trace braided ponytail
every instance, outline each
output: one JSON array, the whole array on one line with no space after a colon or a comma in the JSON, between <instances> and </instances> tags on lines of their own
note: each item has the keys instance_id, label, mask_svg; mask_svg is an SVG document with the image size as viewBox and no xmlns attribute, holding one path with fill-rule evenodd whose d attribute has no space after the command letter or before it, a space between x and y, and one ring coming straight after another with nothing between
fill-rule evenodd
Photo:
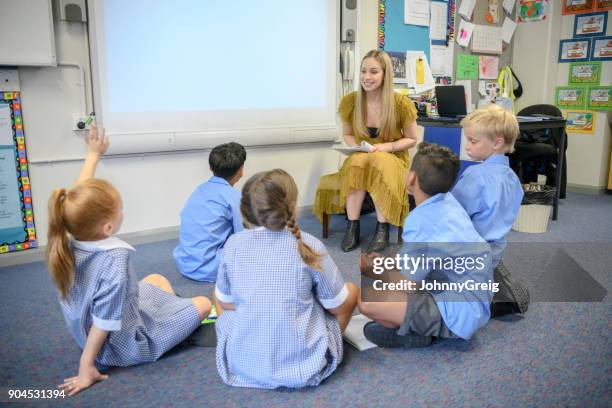
<instances>
[{"instance_id":1,"label":"braided ponytail","mask_svg":"<svg viewBox=\"0 0 612 408\"><path fill-rule=\"evenodd\" d=\"M321 255L316 252L308 245L302 240L301 236L301 232L299 227L296 221L295 212L296 211L292 211L286 223L287 227L298 242L298 250L302 259L303 259L305 263L314 269L321 271Z\"/></svg>"}]
</instances>

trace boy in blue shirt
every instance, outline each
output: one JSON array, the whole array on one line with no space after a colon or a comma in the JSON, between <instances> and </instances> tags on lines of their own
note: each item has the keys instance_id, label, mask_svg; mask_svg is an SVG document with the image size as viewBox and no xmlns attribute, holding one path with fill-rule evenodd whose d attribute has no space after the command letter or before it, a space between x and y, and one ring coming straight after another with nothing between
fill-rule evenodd
<instances>
[{"instance_id":1,"label":"boy in blue shirt","mask_svg":"<svg viewBox=\"0 0 612 408\"><path fill-rule=\"evenodd\" d=\"M370 341L382 347L420 347L428 345L437 337L470 339L475 331L486 324L490 317L490 303L493 292L489 245L479 236L465 211L449 191L455 181L459 168L459 159L447 147L421 142L407 177L407 187L413 195L417 206L409 214L404 223L403 239L405 243L396 258L396 266L400 272L388 270L385 282L396 284L394 293L383 301L372 301L374 292L379 291L382 283L376 281L363 292L359 306L361 312L373 320L364 327L364 335ZM372 266L380 265L380 254L372 254L363 261L362 273L371 278L380 280L381 276ZM397 284L404 282L403 287L398 288Z\"/></svg>"},{"instance_id":2,"label":"boy in blue shirt","mask_svg":"<svg viewBox=\"0 0 612 408\"><path fill-rule=\"evenodd\" d=\"M470 217L476 230L491 246L495 282L500 282L500 291L494 295L492 306L492 316L495 317L510 313L526 313L529 303L529 293L527 289L512 279L502 260L506 244L506 236L517 216L524 194L520 181L509 165L509 160L505 153L512 152L519 130L518 122L513 114L497 105L492 104L470 113L461 123L467 140L465 148L470 159L483 163L468 167L460 177L452 190L452 194L462 205Z\"/></svg>"},{"instance_id":3,"label":"boy in blue shirt","mask_svg":"<svg viewBox=\"0 0 612 408\"><path fill-rule=\"evenodd\" d=\"M246 152L243 146L237 143L231 142L214 147L209 156L209 163L213 176L207 181L199 186L190 196L181 212L181 223L179 237L179 244L175 249L173 253L178 268L185 277L193 280L207 282L215 282L222 248L230 235L243 230L240 209L241 193L233 187L243 175L243 168L246 157Z\"/></svg>"}]
</instances>

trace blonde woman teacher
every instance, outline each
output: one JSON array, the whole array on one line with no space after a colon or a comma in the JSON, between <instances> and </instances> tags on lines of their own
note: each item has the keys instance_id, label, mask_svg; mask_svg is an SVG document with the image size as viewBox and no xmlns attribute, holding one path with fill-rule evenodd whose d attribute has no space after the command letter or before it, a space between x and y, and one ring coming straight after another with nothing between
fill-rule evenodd
<instances>
[{"instance_id":1,"label":"blonde woman teacher","mask_svg":"<svg viewBox=\"0 0 612 408\"><path fill-rule=\"evenodd\" d=\"M356 146L365 140L375 147L371 153L354 153L347 158L339 172L322 177L318 188L313 213L322 221L322 213L335 214L346 212L349 222L341 245L343 252L351 251L359 245L361 208L367 191L372 198L375 205L377 220L376 230L367 248L368 253L382 251L389 243L389 223L400 227L408 212L408 200L405 179L409 164L408 150L416 144L417 127L416 122L416 108L408 98L394 92L392 66L390 58L385 52L373 50L367 53L361 61L360 86L358 90L343 97L338 109L342 122L342 131L345 142L350 146Z\"/></svg>"}]
</instances>

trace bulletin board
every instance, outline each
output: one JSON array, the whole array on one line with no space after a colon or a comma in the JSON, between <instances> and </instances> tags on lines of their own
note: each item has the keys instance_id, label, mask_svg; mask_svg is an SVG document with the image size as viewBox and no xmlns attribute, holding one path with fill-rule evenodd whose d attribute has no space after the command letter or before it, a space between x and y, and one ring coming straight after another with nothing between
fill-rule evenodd
<instances>
[{"instance_id":1,"label":"bulletin board","mask_svg":"<svg viewBox=\"0 0 612 408\"><path fill-rule=\"evenodd\" d=\"M379 49L390 51L401 52L411 50L424 51L430 62L430 50L429 27L424 27L404 24L404 0L379 0L378 43ZM462 18L457 12L461 5L462 0L441 0L448 4L449 15L448 19L447 38L449 42L454 42L454 53L453 82L454 82L459 55L490 55L488 54L472 53L469 47L462 47L455 42L455 33ZM479 25L501 27L506 14L502 9L499 23L495 24L488 23L486 17L489 5L489 0L477 0L470 22ZM508 44L503 43L503 50L501 55L493 55L499 57L499 68L507 65L511 66L513 46L513 40ZM478 87L479 80L470 80L472 103L476 104L479 98ZM516 14L519 2L517 1L512 13L508 16L516 22ZM492 79L487 79L486 82L492 82ZM502 2L498 1L500 9Z\"/></svg>"},{"instance_id":2,"label":"bulletin board","mask_svg":"<svg viewBox=\"0 0 612 408\"><path fill-rule=\"evenodd\" d=\"M0 253L19 251L36 247L36 232L35 228L26 147L20 96L20 92L0 92Z\"/></svg>"}]
</instances>

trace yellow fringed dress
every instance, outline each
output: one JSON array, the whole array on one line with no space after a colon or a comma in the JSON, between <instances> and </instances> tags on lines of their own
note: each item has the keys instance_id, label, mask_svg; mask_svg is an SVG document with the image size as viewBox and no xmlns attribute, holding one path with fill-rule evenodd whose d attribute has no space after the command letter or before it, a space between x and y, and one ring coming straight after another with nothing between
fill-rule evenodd
<instances>
[{"instance_id":1,"label":"yellow fringed dress","mask_svg":"<svg viewBox=\"0 0 612 408\"><path fill-rule=\"evenodd\" d=\"M393 153L382 152L368 153L353 153L344 162L339 172L321 177L317 191L313 211L314 215L322 222L322 214L340 214L345 212L346 196L355 190L366 190L391 224L401 226L408 213L408 197L405 183L409 162L408 151L402 151ZM395 98L396 120L396 130L392 140L399 140L402 136L401 130L416 119L416 109L413 103L406 97L396 93ZM357 92L353 92L342 98L338 110L342 121L353 124L353 114ZM371 144L383 143L380 137L373 138L366 134L354 134L357 144L364 140Z\"/></svg>"}]
</instances>

